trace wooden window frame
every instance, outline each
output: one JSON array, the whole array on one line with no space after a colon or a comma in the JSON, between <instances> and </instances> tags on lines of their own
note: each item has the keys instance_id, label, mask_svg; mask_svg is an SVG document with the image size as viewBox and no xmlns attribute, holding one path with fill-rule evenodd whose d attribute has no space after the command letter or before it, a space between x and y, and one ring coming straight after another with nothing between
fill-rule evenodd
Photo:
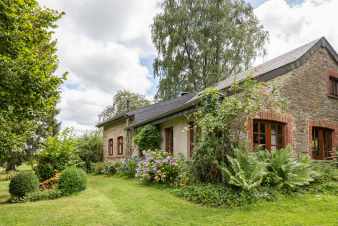
<instances>
[{"instance_id":1,"label":"wooden window frame","mask_svg":"<svg viewBox=\"0 0 338 226\"><path fill-rule=\"evenodd\" d=\"M336 150L338 146L338 123L333 121L331 121L324 119L318 119L314 120L310 119L309 121L308 119L308 154L313 158L311 159L315 159L315 156L313 156L313 128L315 127L327 129L332 131L332 149L328 154L327 160L332 160L337 159L336 152Z\"/></svg>"},{"instance_id":2,"label":"wooden window frame","mask_svg":"<svg viewBox=\"0 0 338 226\"><path fill-rule=\"evenodd\" d=\"M113 138L110 138L108 141L108 155L112 156L113 154L114 156L114 143Z\"/></svg>"},{"instance_id":3,"label":"wooden window frame","mask_svg":"<svg viewBox=\"0 0 338 226\"><path fill-rule=\"evenodd\" d=\"M334 156L331 156L331 152L333 145L333 138L334 130L333 130L329 128L313 126L312 129L312 145L311 149L312 149L311 155L313 159L318 160L325 160L330 159ZM317 132L317 144L314 143L315 132ZM329 150L325 150L325 144L329 146ZM314 151L315 146L316 145L318 149ZM318 151L318 155L314 153ZM326 135L329 134L329 136ZM328 142L330 143L325 143Z\"/></svg>"},{"instance_id":4,"label":"wooden window frame","mask_svg":"<svg viewBox=\"0 0 338 226\"><path fill-rule=\"evenodd\" d=\"M332 69L328 71L327 76L327 93L328 97L335 99L338 99L338 86L337 88L338 80L338 72L336 70Z\"/></svg>"},{"instance_id":5,"label":"wooden window frame","mask_svg":"<svg viewBox=\"0 0 338 226\"><path fill-rule=\"evenodd\" d=\"M253 144L255 149L258 145L263 145L265 150L271 151L276 150L278 150L285 147L286 145L286 137L287 139L286 130L286 124L282 122L274 121L270 120L254 119L253 122L252 130L253 138ZM272 133L272 127L275 126L281 126L280 133L275 134L276 138L276 143L274 146L271 139L273 134ZM257 132L255 132L255 126L257 122ZM262 137L261 139L262 135L264 138L264 143L262 142L261 144ZM262 125L264 128L264 132L262 132ZM277 138L281 136L281 139ZM255 141L259 141L256 144ZM274 130L277 131L279 130ZM256 138L257 135L257 140Z\"/></svg>"},{"instance_id":6,"label":"wooden window frame","mask_svg":"<svg viewBox=\"0 0 338 226\"><path fill-rule=\"evenodd\" d=\"M336 77L330 76L329 81L330 79L330 96L332 96L338 98L338 78Z\"/></svg>"},{"instance_id":7,"label":"wooden window frame","mask_svg":"<svg viewBox=\"0 0 338 226\"><path fill-rule=\"evenodd\" d=\"M193 153L194 149L195 136L195 132L194 123L192 122L190 122L188 126L188 157L191 158L192 158Z\"/></svg>"},{"instance_id":8,"label":"wooden window frame","mask_svg":"<svg viewBox=\"0 0 338 226\"><path fill-rule=\"evenodd\" d=\"M123 155L123 150L124 152L123 147L124 149L123 144L123 136L119 136L117 139L117 154L119 155Z\"/></svg>"},{"instance_id":9,"label":"wooden window frame","mask_svg":"<svg viewBox=\"0 0 338 226\"><path fill-rule=\"evenodd\" d=\"M173 127L167 127L169 128L165 128L165 151L173 155L174 137Z\"/></svg>"}]
</instances>

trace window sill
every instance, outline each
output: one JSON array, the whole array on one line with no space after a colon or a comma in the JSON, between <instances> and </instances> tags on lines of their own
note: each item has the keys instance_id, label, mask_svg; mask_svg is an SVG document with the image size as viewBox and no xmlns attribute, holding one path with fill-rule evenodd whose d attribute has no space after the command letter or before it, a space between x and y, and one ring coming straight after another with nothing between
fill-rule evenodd
<instances>
[{"instance_id":1,"label":"window sill","mask_svg":"<svg viewBox=\"0 0 338 226\"><path fill-rule=\"evenodd\" d=\"M336 99L338 100L338 96L332 95L328 95L329 98Z\"/></svg>"}]
</instances>

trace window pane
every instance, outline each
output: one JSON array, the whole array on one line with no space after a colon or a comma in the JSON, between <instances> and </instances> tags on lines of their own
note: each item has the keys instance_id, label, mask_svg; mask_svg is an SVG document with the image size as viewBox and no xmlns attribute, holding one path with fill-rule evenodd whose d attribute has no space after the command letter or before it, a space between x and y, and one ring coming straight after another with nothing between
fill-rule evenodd
<instances>
[{"instance_id":1,"label":"window pane","mask_svg":"<svg viewBox=\"0 0 338 226\"><path fill-rule=\"evenodd\" d=\"M263 134L265 134L265 123L261 123L260 126L260 132Z\"/></svg>"},{"instance_id":2,"label":"window pane","mask_svg":"<svg viewBox=\"0 0 338 226\"><path fill-rule=\"evenodd\" d=\"M312 142L313 154L317 156L319 156L320 152L319 141L319 137L318 128L313 128L312 135Z\"/></svg>"},{"instance_id":3,"label":"window pane","mask_svg":"<svg viewBox=\"0 0 338 226\"><path fill-rule=\"evenodd\" d=\"M259 136L260 142L260 144L266 144L266 139L264 134L262 134Z\"/></svg>"},{"instance_id":4,"label":"window pane","mask_svg":"<svg viewBox=\"0 0 338 226\"><path fill-rule=\"evenodd\" d=\"M255 132L253 133L258 132L258 122L254 121L253 132Z\"/></svg>"},{"instance_id":5,"label":"window pane","mask_svg":"<svg viewBox=\"0 0 338 226\"><path fill-rule=\"evenodd\" d=\"M277 144L277 135L275 134L273 134L273 130L271 130L271 146L276 146Z\"/></svg>"},{"instance_id":6,"label":"window pane","mask_svg":"<svg viewBox=\"0 0 338 226\"><path fill-rule=\"evenodd\" d=\"M258 134L254 134L253 139L254 144L259 144L259 137L258 139L259 135Z\"/></svg>"}]
</instances>

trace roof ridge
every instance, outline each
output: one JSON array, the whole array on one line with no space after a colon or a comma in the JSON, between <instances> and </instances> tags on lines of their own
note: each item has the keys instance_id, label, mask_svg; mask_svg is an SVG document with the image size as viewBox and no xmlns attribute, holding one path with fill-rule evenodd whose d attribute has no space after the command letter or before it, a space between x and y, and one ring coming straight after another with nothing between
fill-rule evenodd
<instances>
[{"instance_id":1,"label":"roof ridge","mask_svg":"<svg viewBox=\"0 0 338 226\"><path fill-rule=\"evenodd\" d=\"M132 115L134 114L132 113L136 113L140 111L145 110L148 108L150 108L156 106L160 104L173 102L174 101L183 97L186 97L188 95L193 95L195 94L191 92L191 93L186 94L182 96L180 96L167 100L160 101L146 106L139 109L133 111L127 112L128 116L129 114Z\"/></svg>"}]
</instances>

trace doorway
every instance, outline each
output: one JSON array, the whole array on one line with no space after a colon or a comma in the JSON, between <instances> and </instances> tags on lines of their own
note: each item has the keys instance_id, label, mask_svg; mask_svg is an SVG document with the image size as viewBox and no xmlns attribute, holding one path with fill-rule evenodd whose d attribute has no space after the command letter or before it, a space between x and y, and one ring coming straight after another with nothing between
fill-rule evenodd
<instances>
[{"instance_id":1,"label":"doorway","mask_svg":"<svg viewBox=\"0 0 338 226\"><path fill-rule=\"evenodd\" d=\"M329 158L332 150L333 141L332 137L333 133L334 132L330 129L319 127L313 127L312 130L312 158L316 160L324 160Z\"/></svg>"}]
</instances>

